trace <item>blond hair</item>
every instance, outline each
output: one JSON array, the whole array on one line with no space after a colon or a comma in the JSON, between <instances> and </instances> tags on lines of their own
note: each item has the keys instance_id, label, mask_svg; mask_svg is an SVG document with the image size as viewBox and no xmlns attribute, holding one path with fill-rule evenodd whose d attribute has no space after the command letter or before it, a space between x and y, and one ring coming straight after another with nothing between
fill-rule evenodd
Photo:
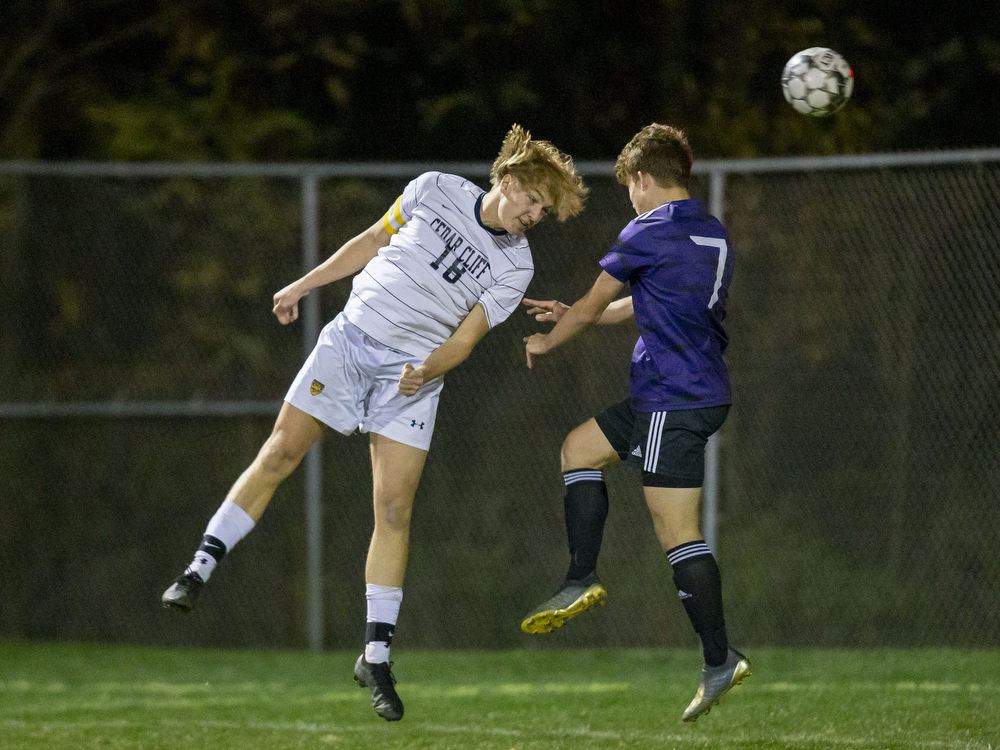
<instances>
[{"instance_id":1,"label":"blond hair","mask_svg":"<svg viewBox=\"0 0 1000 750\"><path fill-rule=\"evenodd\" d=\"M533 140L529 132L515 123L505 137L500 151L491 169L491 184L495 186L508 174L517 179L523 187L544 189L552 201L552 211L561 222L583 211L583 203L588 190L583 185L582 178L576 174L572 158L561 152L548 141Z\"/></svg>"},{"instance_id":2,"label":"blond hair","mask_svg":"<svg viewBox=\"0 0 1000 750\"><path fill-rule=\"evenodd\" d=\"M681 130L672 126L653 123L640 130L622 150L615 163L615 175L620 184L625 185L640 172L650 175L655 179L658 186L663 188L678 187L689 189L691 171L693 160L693 153L686 136Z\"/></svg>"}]
</instances>

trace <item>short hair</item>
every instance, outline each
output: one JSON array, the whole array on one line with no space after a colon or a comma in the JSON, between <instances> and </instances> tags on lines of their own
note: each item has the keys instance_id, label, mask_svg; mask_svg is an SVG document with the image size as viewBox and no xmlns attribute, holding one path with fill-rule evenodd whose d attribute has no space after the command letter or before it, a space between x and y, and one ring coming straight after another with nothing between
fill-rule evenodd
<instances>
[{"instance_id":1,"label":"short hair","mask_svg":"<svg viewBox=\"0 0 1000 750\"><path fill-rule=\"evenodd\" d=\"M693 161L693 152L683 131L672 126L654 123L640 130L622 150L615 164L615 175L619 183L627 186L629 179L635 179L640 171L652 176L660 188L681 187L689 190L691 169Z\"/></svg>"},{"instance_id":2,"label":"short hair","mask_svg":"<svg viewBox=\"0 0 1000 750\"><path fill-rule=\"evenodd\" d=\"M588 191L583 185L582 178L576 174L572 157L561 152L548 141L533 140L529 132L515 123L505 137L499 154L493 164L490 176L492 186L498 185L505 175L510 174L526 188L544 188L552 202L552 211L561 222L583 211L584 199Z\"/></svg>"}]
</instances>

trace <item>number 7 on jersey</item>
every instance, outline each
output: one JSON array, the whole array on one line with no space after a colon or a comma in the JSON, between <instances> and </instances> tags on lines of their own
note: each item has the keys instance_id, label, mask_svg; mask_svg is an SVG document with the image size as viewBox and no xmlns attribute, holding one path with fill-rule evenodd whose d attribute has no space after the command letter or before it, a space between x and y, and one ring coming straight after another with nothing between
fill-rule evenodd
<instances>
[{"instance_id":1,"label":"number 7 on jersey","mask_svg":"<svg viewBox=\"0 0 1000 750\"><path fill-rule=\"evenodd\" d=\"M728 251L726 240L721 238L717 238L697 236L691 235L690 239L697 244L704 246L715 247L719 249L719 256L715 282L713 291L707 307L712 308L718 300L718 294L722 283Z\"/></svg>"}]
</instances>

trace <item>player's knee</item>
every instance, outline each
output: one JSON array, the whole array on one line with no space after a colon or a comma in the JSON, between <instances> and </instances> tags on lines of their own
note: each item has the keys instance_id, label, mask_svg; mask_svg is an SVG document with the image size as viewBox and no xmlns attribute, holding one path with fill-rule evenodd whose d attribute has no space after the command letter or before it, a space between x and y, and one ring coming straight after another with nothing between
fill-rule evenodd
<instances>
[{"instance_id":1,"label":"player's knee","mask_svg":"<svg viewBox=\"0 0 1000 750\"><path fill-rule=\"evenodd\" d=\"M282 479L286 477L297 467L303 456L303 452L290 445L279 437L272 435L263 446L259 454L257 463L262 471Z\"/></svg>"},{"instance_id":2,"label":"player's knee","mask_svg":"<svg viewBox=\"0 0 1000 750\"><path fill-rule=\"evenodd\" d=\"M406 532L409 528L412 511L412 503L385 498L376 501L376 524L395 532Z\"/></svg>"},{"instance_id":3,"label":"player's knee","mask_svg":"<svg viewBox=\"0 0 1000 750\"><path fill-rule=\"evenodd\" d=\"M586 442L579 439L574 433L570 433L563 443L560 452L561 468L563 472L579 469L598 469L603 467L607 462L593 455L593 451L589 450Z\"/></svg>"},{"instance_id":4,"label":"player's knee","mask_svg":"<svg viewBox=\"0 0 1000 750\"><path fill-rule=\"evenodd\" d=\"M574 463L576 459L578 451L572 433L564 440L560 450L561 468L564 472L576 467Z\"/></svg>"}]
</instances>

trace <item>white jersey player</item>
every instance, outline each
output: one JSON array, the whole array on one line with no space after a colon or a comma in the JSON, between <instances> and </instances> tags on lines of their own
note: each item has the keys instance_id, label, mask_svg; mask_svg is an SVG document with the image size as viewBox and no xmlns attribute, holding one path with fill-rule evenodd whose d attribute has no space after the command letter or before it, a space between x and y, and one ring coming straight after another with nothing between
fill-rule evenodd
<instances>
[{"instance_id":1,"label":"white jersey player","mask_svg":"<svg viewBox=\"0 0 1000 750\"><path fill-rule=\"evenodd\" d=\"M423 450L429 449L442 382L438 376L413 395L400 394L397 385L404 364L416 367L451 337L476 306L481 304L487 330L505 320L518 305L534 272L530 252L525 236L488 227L480 216L486 193L462 177L429 171L411 182L383 218L382 228L391 238L354 278L352 292L344 311L325 328L317 347L289 389L286 401L344 434L372 431ZM335 342L343 336L357 341L361 352L340 352ZM359 356L368 362L364 366L356 361Z\"/></svg>"},{"instance_id":2,"label":"white jersey player","mask_svg":"<svg viewBox=\"0 0 1000 750\"><path fill-rule=\"evenodd\" d=\"M491 189L485 192L461 177L430 171L412 181L382 219L346 243L324 263L275 294L273 311L283 325L298 319L298 301L316 287L356 274L346 308L324 328L317 344L290 387L273 430L252 464L243 472L212 519L191 564L162 595L163 605L188 612L221 557L251 530L268 505L276 488L294 469L327 426L347 435L358 429L369 433L373 474L375 524L366 564L367 603L366 649L355 664L355 681L370 689L373 707L386 720L402 719L403 709L387 659L399 609L407 558L411 508L431 440L444 374L465 360L482 337L517 308L534 271L525 232L551 210L561 222L581 211L586 191L569 157L515 125L506 137L491 172Z\"/></svg>"},{"instance_id":3,"label":"white jersey player","mask_svg":"<svg viewBox=\"0 0 1000 750\"><path fill-rule=\"evenodd\" d=\"M430 171L411 182L383 218L383 226L392 237L389 244L355 277L351 297L344 311L350 321L385 345L424 358L446 341L478 302L483 304L490 328L505 320L517 306L534 271L527 241L521 233L513 234L486 226L480 217L485 193L465 178ZM399 297L386 293L387 289L399 290Z\"/></svg>"}]
</instances>

